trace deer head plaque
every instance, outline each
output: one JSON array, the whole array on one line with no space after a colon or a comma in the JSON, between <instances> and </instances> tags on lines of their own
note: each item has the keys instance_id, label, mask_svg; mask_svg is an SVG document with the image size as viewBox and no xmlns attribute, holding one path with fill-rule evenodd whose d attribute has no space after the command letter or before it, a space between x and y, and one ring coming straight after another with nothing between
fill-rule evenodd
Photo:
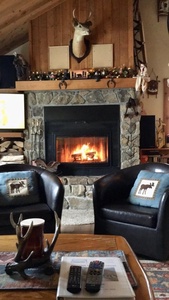
<instances>
[{"instance_id":1,"label":"deer head plaque","mask_svg":"<svg viewBox=\"0 0 169 300\"><path fill-rule=\"evenodd\" d=\"M91 31L90 30L90 26L92 26L92 22L90 21L89 20L91 16L91 11L85 22L79 22L77 18L75 16L75 8L73 11L73 19L72 23L74 28L74 34L73 38L70 42L70 52L72 56L76 59L78 63L82 61L85 57L87 57L90 52L90 44L89 40L85 39L85 36L90 35Z\"/></svg>"}]
</instances>

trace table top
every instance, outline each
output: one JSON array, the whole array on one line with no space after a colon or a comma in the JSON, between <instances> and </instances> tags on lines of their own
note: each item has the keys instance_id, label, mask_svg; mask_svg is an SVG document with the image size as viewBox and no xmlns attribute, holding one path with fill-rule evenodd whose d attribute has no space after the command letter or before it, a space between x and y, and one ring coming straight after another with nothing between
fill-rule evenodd
<instances>
[{"instance_id":1,"label":"table top","mask_svg":"<svg viewBox=\"0 0 169 300\"><path fill-rule=\"evenodd\" d=\"M95 250L123 250L125 253L129 264L135 276L139 286L135 289L136 300L155 300L152 290L147 277L138 260L136 256L127 242L122 236L104 235L82 234L60 234L54 247L54 251L72 251ZM10 290L6 291L2 290L0 292L0 299L7 300L13 300L19 298L23 300L27 299L52 300L56 300L56 290L16 290L14 291ZM17 237L14 235L9 235L5 236L1 235L0 238L0 251L16 251L16 247ZM51 234L45 234L45 239L51 242L53 235Z\"/></svg>"}]
</instances>

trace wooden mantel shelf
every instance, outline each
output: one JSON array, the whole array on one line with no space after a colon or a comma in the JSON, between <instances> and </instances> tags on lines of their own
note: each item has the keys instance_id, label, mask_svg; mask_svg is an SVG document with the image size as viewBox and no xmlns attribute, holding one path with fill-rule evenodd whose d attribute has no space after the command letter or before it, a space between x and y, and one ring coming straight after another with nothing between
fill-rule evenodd
<instances>
[{"instance_id":1,"label":"wooden mantel shelf","mask_svg":"<svg viewBox=\"0 0 169 300\"><path fill-rule=\"evenodd\" d=\"M0 131L0 138L23 138L23 132L12 132L14 131L10 132L5 132L1 131L3 132Z\"/></svg>"},{"instance_id":2,"label":"wooden mantel shelf","mask_svg":"<svg viewBox=\"0 0 169 300\"><path fill-rule=\"evenodd\" d=\"M16 81L16 91L31 91L50 90L60 90L59 83L61 82L58 80L52 81L48 80L50 81ZM66 90L74 90L79 89L77 90L84 89L103 89L108 88L107 84L109 80L110 79L102 79L98 82L97 83L95 79L79 79L75 80L66 80L67 85L67 89ZM115 82L116 83L115 88L134 88L135 84L136 78L118 78L114 79ZM110 82L109 88L114 88L114 84ZM62 85L62 89L65 90L65 87L66 86Z\"/></svg>"}]
</instances>

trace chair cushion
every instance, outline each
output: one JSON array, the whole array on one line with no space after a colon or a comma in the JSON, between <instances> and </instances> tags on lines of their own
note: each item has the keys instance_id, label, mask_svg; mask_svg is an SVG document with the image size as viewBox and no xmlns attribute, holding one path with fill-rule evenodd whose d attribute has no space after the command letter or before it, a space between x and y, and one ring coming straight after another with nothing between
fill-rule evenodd
<instances>
[{"instance_id":1,"label":"chair cushion","mask_svg":"<svg viewBox=\"0 0 169 300\"><path fill-rule=\"evenodd\" d=\"M156 227L157 219L158 209L145 207L137 206L130 204L126 204L122 203L124 204L110 204L101 209L102 216L106 219L110 220L115 221L132 224L139 225L146 227L154 228Z\"/></svg>"},{"instance_id":2,"label":"chair cushion","mask_svg":"<svg viewBox=\"0 0 169 300\"><path fill-rule=\"evenodd\" d=\"M25 205L33 203L37 203L40 202L39 195L38 186L37 175L35 171L18 171L16 172L6 172L0 173L0 205L1 207L8 206L12 206Z\"/></svg>"},{"instance_id":3,"label":"chair cushion","mask_svg":"<svg viewBox=\"0 0 169 300\"><path fill-rule=\"evenodd\" d=\"M135 205L145 206L149 207L158 208L162 197L164 193L168 188L169 190L169 173L161 173L153 172L145 170L141 170L138 175L132 188L128 199L129 202Z\"/></svg>"}]
</instances>

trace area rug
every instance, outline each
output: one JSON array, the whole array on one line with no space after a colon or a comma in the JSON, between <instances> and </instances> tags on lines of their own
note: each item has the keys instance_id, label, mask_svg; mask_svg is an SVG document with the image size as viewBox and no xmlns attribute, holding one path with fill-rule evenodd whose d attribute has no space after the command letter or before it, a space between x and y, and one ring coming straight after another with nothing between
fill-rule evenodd
<instances>
[{"instance_id":1,"label":"area rug","mask_svg":"<svg viewBox=\"0 0 169 300\"><path fill-rule=\"evenodd\" d=\"M164 262L160 262L151 260L140 260L140 262L146 273L149 279L151 286L152 286L155 297L156 300L169 300L169 261Z\"/></svg>"},{"instance_id":2,"label":"area rug","mask_svg":"<svg viewBox=\"0 0 169 300\"><path fill-rule=\"evenodd\" d=\"M44 266L40 268L31 269L27 269L25 273L29 276L26 280L21 277L17 272L13 272L10 276L6 274L5 270L5 266L9 263L13 262L16 252L0 252L0 290L19 289L52 289L56 290L58 282L59 273L61 260L62 256L70 256L97 257L101 257L105 256L108 257L117 256L121 258L123 263L127 263L126 258L122 250L107 251L95 250L85 250L87 251L71 252L53 252L51 256L51 261L53 269L53 273L51 275L45 274L45 270ZM128 268L128 274L130 281L132 278L132 274ZM133 284L133 279L132 281Z\"/></svg>"}]
</instances>

